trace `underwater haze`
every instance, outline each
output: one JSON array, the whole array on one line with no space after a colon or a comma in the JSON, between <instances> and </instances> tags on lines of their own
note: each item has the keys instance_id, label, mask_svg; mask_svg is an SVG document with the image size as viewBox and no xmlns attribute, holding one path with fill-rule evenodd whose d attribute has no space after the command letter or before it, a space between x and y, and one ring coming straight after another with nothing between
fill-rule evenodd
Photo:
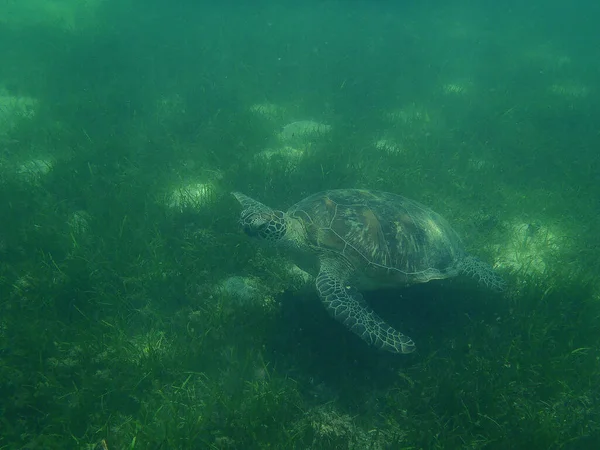
<instances>
[{"instance_id":1,"label":"underwater haze","mask_svg":"<svg viewBox=\"0 0 600 450\"><path fill-rule=\"evenodd\" d=\"M590 1L310 1L23 0L0 2L0 415L0 449L372 449L600 449L600 150L600 3ZM247 238L239 224L241 207L230 192L238 191L283 211L312 194L329 189L368 189L395 193L420 202L445 217L460 236L466 251L491 265L507 284L497 293L464 276L403 287L364 291L364 298L386 322L415 339L418 351L404 356L372 348L328 315L319 299L313 278L276 250Z\"/></svg>"}]
</instances>

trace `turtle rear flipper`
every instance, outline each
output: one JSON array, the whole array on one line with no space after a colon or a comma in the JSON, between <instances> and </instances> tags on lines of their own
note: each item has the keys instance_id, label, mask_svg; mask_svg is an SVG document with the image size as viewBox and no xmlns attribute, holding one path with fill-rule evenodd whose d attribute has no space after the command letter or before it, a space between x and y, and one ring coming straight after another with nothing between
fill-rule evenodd
<instances>
[{"instance_id":1,"label":"turtle rear flipper","mask_svg":"<svg viewBox=\"0 0 600 450\"><path fill-rule=\"evenodd\" d=\"M321 264L321 268L316 280L317 291L325 307L330 314L369 344L392 353L412 353L415 349L415 344L411 339L393 328L385 322L367 305L362 296L357 290L351 287L347 287L343 281L345 277L337 270L335 263L329 265L326 261Z\"/></svg>"}]
</instances>

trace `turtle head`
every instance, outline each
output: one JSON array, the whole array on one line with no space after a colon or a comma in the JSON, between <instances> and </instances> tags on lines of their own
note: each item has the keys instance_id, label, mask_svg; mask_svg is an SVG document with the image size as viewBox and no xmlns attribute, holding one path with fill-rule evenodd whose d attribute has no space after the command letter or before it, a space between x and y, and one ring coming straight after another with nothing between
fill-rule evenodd
<instances>
[{"instance_id":1,"label":"turtle head","mask_svg":"<svg viewBox=\"0 0 600 450\"><path fill-rule=\"evenodd\" d=\"M243 210L240 217L240 223L245 233L252 237L257 237L270 242L277 242L285 237L287 229L287 223L285 213L281 211L274 210L263 204L247 196L238 192L232 193L242 206Z\"/></svg>"}]
</instances>

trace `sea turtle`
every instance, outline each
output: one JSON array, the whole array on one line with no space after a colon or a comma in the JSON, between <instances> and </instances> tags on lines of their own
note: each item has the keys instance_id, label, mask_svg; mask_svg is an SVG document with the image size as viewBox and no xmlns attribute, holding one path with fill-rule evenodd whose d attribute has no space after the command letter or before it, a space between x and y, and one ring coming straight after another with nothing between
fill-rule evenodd
<instances>
[{"instance_id":1,"label":"sea turtle","mask_svg":"<svg viewBox=\"0 0 600 450\"><path fill-rule=\"evenodd\" d=\"M504 283L489 265L466 253L457 234L443 217L417 202L395 194L377 191L354 189L339 189L319 192L304 199L285 212L272 209L245 195L237 192L232 193L243 207L240 222L246 234L274 243L280 244L288 250L297 265L316 277L316 287L320 298L330 314L369 344L394 353L410 353L415 350L415 344L410 338L390 326L376 314L364 300L358 289L375 289L383 287L403 286L451 277L463 273L473 275L489 287L501 290Z\"/></svg>"}]
</instances>

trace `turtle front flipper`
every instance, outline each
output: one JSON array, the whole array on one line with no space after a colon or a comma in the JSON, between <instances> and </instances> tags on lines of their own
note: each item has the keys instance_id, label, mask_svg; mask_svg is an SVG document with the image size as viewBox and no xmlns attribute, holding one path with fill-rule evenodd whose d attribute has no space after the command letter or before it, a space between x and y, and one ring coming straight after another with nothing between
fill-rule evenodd
<instances>
[{"instance_id":1,"label":"turtle front flipper","mask_svg":"<svg viewBox=\"0 0 600 450\"><path fill-rule=\"evenodd\" d=\"M503 291L506 287L506 283L494 270L491 266L476 257L467 255L459 262L459 269L461 273L474 277L482 284L496 291Z\"/></svg>"},{"instance_id":2,"label":"turtle front flipper","mask_svg":"<svg viewBox=\"0 0 600 450\"><path fill-rule=\"evenodd\" d=\"M415 349L415 344L411 339L393 328L385 322L367 305L362 296L356 289L346 286L344 282L344 271L339 268L335 261L323 261L316 282L317 291L323 303L330 314L369 344L387 351L395 353L412 353Z\"/></svg>"}]
</instances>

